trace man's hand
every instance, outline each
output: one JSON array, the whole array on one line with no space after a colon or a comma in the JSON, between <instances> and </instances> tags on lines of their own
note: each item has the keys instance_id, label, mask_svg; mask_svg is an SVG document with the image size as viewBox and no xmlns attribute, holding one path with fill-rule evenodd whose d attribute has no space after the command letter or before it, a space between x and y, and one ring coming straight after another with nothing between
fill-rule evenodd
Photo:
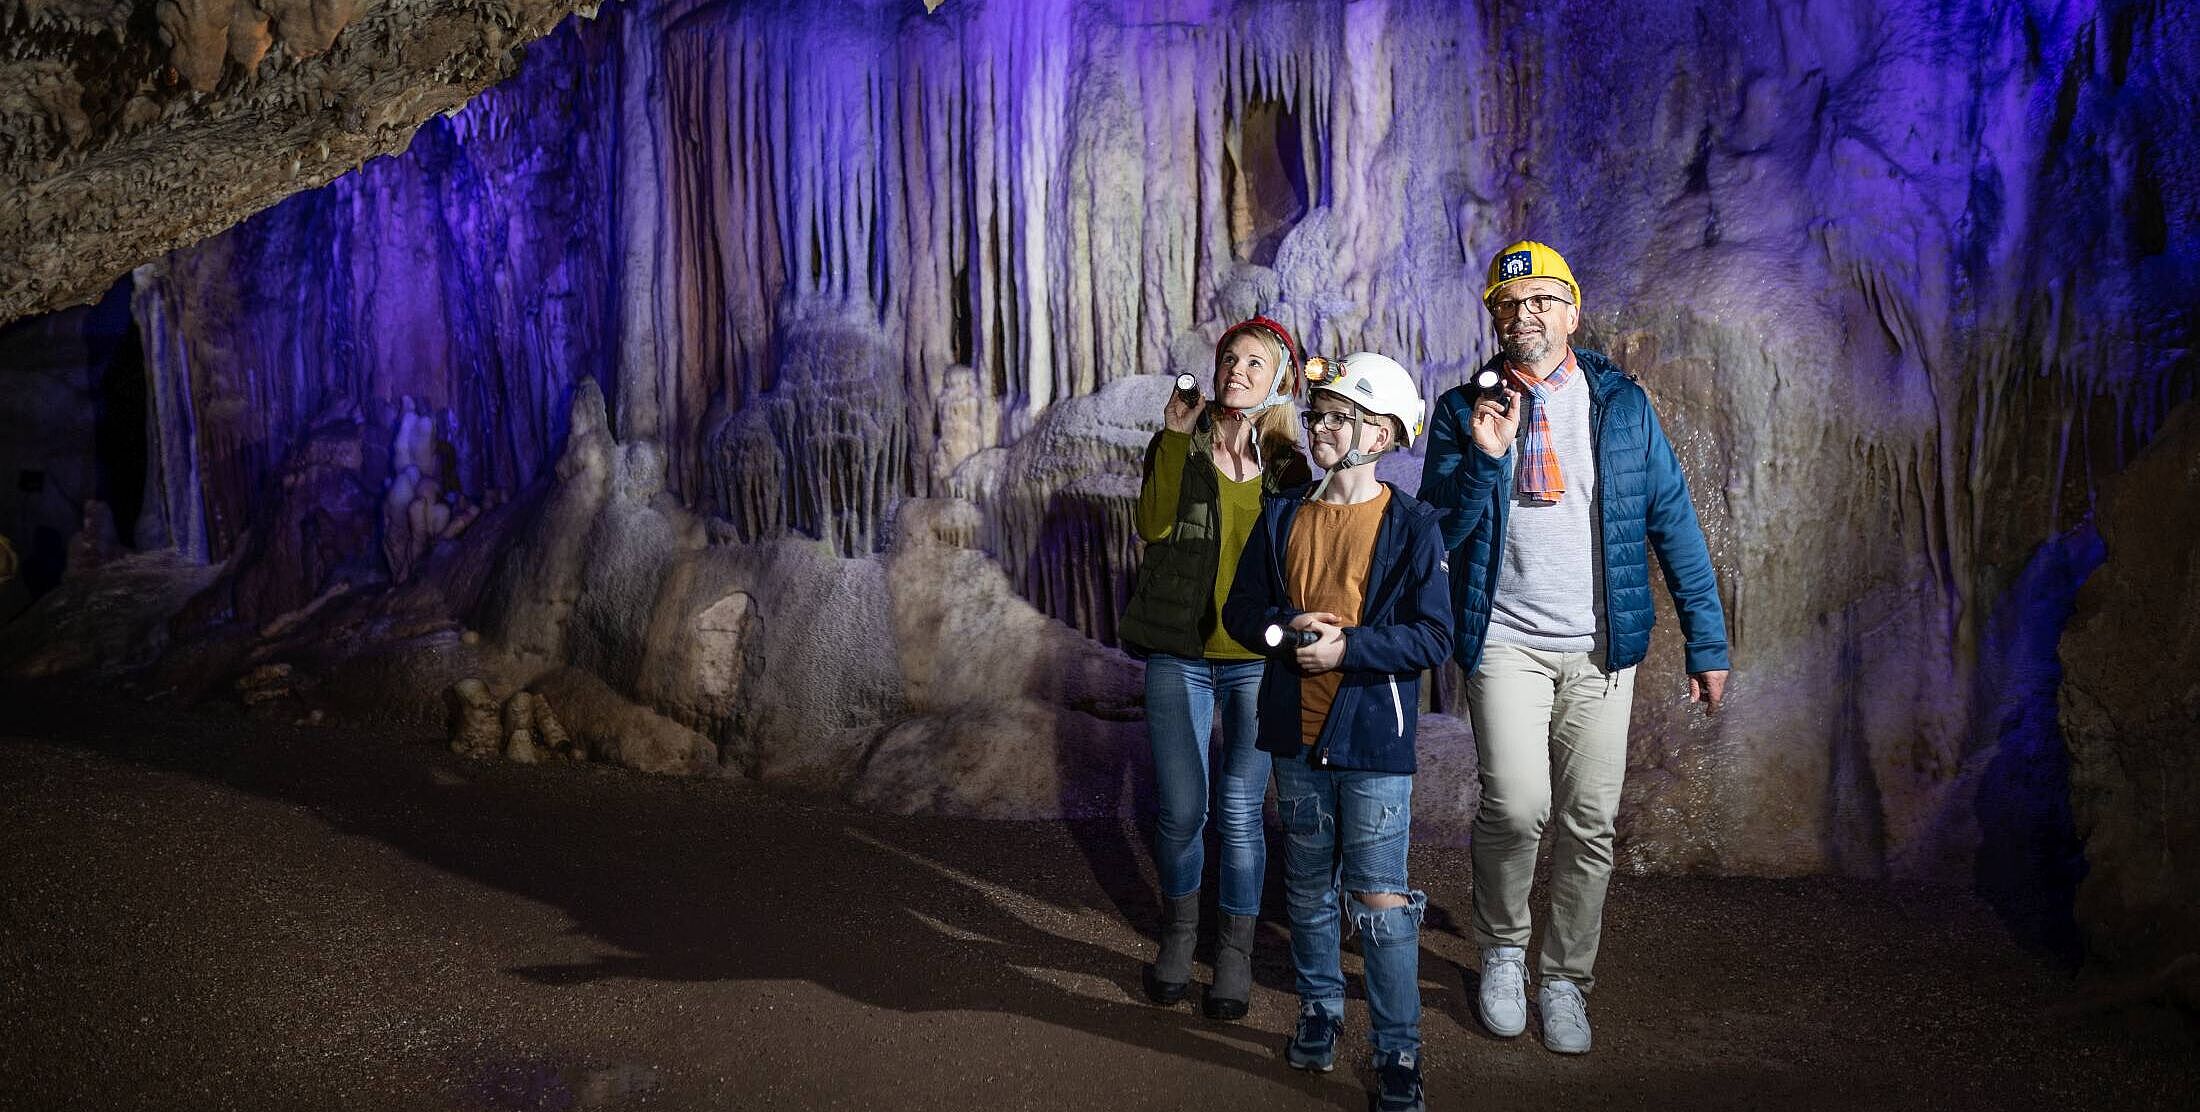
<instances>
[{"instance_id":1,"label":"man's hand","mask_svg":"<svg viewBox=\"0 0 2200 1112\"><path fill-rule=\"evenodd\" d=\"M1342 617L1328 612L1306 612L1298 615L1290 622L1293 630L1313 629L1321 635L1316 643L1295 649L1295 661L1302 672L1311 675L1329 671L1340 665L1343 651Z\"/></svg>"},{"instance_id":2,"label":"man's hand","mask_svg":"<svg viewBox=\"0 0 2200 1112\"><path fill-rule=\"evenodd\" d=\"M1198 418L1207 406L1207 400L1202 396L1194 404L1186 405L1177 391L1170 390L1164 412L1165 425L1170 430L1189 435L1195 431Z\"/></svg>"},{"instance_id":3,"label":"man's hand","mask_svg":"<svg viewBox=\"0 0 2200 1112\"><path fill-rule=\"evenodd\" d=\"M1503 387L1503 401L1487 394L1479 398L1470 417L1470 436L1477 448L1493 458L1502 458L1510 451L1518 429L1521 409L1519 392L1508 384Z\"/></svg>"},{"instance_id":4,"label":"man's hand","mask_svg":"<svg viewBox=\"0 0 2200 1112\"><path fill-rule=\"evenodd\" d=\"M1688 683L1690 703L1702 702L1706 704L1706 714L1717 714L1722 704L1729 670L1721 669L1690 674Z\"/></svg>"}]
</instances>

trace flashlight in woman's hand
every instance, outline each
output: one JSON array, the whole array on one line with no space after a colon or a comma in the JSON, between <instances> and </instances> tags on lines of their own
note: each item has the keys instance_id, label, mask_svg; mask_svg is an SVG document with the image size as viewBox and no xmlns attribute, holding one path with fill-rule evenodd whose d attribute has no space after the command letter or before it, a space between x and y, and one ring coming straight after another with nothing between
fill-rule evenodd
<instances>
[{"instance_id":1,"label":"flashlight in woman's hand","mask_svg":"<svg viewBox=\"0 0 2200 1112\"><path fill-rule=\"evenodd\" d=\"M1187 409L1199 405L1201 398L1196 377L1189 373L1180 373L1175 379L1175 390L1178 402Z\"/></svg>"},{"instance_id":2,"label":"flashlight in woman's hand","mask_svg":"<svg viewBox=\"0 0 2200 1112\"><path fill-rule=\"evenodd\" d=\"M1270 649L1277 649L1288 645L1294 649L1308 647L1320 640L1320 633L1312 629L1296 630L1290 629L1280 624L1271 624L1265 629L1264 638Z\"/></svg>"}]
</instances>

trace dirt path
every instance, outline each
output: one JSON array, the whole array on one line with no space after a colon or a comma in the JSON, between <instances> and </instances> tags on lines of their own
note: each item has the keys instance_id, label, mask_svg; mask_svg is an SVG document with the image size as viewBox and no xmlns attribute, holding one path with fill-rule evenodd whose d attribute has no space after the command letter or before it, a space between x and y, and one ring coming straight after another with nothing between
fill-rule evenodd
<instances>
[{"instance_id":1,"label":"dirt path","mask_svg":"<svg viewBox=\"0 0 2200 1112\"><path fill-rule=\"evenodd\" d=\"M1284 1068L1279 1049L1293 1012L1283 935L1273 910L1259 942L1259 986L1247 1022L1223 1026L1137 998L1156 910L1139 834L1127 824L1010 824L898 819L772 796L737 782L672 781L595 767L467 764L420 740L113 707L32 708L15 699L0 729L0 1108L699 1109L794 1108L1365 1108L1364 1079L1349 1067L1317 1079ZM2200 1085L2193 1032L2158 1012L2056 1013L2072 992L2069 976L2014 948L1974 906L1841 881L1619 880L1593 1005L1598 1051L1577 1061L1483 1034L1470 1015L1464 853L1417 850L1412 868L1433 897L1422 962L1430 1107L2030 1108L2191 1107ZM1353 1001L1346 1037L1364 1038L1365 1007Z\"/></svg>"}]
</instances>

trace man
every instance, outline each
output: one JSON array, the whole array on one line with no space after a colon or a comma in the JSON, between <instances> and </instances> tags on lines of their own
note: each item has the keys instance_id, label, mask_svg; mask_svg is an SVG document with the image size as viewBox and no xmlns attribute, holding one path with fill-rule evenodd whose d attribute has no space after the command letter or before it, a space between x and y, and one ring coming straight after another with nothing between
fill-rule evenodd
<instances>
[{"instance_id":1,"label":"man","mask_svg":"<svg viewBox=\"0 0 2200 1112\"><path fill-rule=\"evenodd\" d=\"M1451 553L1455 657L1468 672L1467 699L1478 751L1482 797L1472 840L1474 930L1482 955L1479 1015L1493 1033L1509 1037L1525 1030L1530 891L1540 839L1556 805L1550 920L1539 960L1538 1007L1546 1046L1560 1053L1587 1053L1592 1043L1584 996L1592 987L1623 776L1635 668L1645 655L1654 618L1647 553L1656 551L1686 639L1689 698L1715 714L1723 699L1730 661L1717 580L1678 460L1642 388L1606 356L1569 345L1581 317L1581 291L1563 257L1543 243L1524 241L1505 248L1491 263L1484 297L1502 349L1483 369L1500 375L1495 389L1478 388L1475 378L1439 398L1419 498L1447 513L1444 543Z\"/></svg>"}]
</instances>

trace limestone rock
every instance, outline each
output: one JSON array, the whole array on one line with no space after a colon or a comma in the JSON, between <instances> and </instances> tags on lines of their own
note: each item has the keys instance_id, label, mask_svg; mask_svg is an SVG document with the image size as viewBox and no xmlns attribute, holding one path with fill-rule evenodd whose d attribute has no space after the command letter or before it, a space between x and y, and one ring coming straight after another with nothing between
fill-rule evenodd
<instances>
[{"instance_id":1,"label":"limestone rock","mask_svg":"<svg viewBox=\"0 0 2200 1112\"><path fill-rule=\"evenodd\" d=\"M867 555L886 543L888 509L906 488L912 438L900 367L883 331L872 322L839 309L812 305L788 323L775 383L708 432L707 490L740 539L760 542L793 533L822 539L841 555Z\"/></svg>"},{"instance_id":2,"label":"limestone rock","mask_svg":"<svg viewBox=\"0 0 2200 1112\"><path fill-rule=\"evenodd\" d=\"M0 73L0 191L25 201L0 214L0 322L97 295L118 273L213 234L301 189L317 187L381 154L403 151L422 123L453 110L516 68L518 51L586 4L578 0L524 0L485 7L402 0L160 0L150 4L38 4L13 6ZM261 65L271 45L289 56L282 65Z\"/></svg>"},{"instance_id":3,"label":"limestone rock","mask_svg":"<svg viewBox=\"0 0 2200 1112\"><path fill-rule=\"evenodd\" d=\"M223 569L187 560L167 551L120 556L87 575L66 579L0 628L0 672L29 679L87 670L105 672L141 667L155 661L170 644L170 623L189 601L207 588Z\"/></svg>"},{"instance_id":4,"label":"limestone rock","mask_svg":"<svg viewBox=\"0 0 2200 1112\"><path fill-rule=\"evenodd\" d=\"M717 770L718 750L708 739L674 721L628 701L588 671L570 667L557 670L537 681L533 689L555 712L577 748L593 759L646 772L685 774L708 774Z\"/></svg>"},{"instance_id":5,"label":"limestone rock","mask_svg":"<svg viewBox=\"0 0 2200 1112\"><path fill-rule=\"evenodd\" d=\"M569 434L555 469L556 480L535 522L513 541L485 595L478 623L482 632L521 658L549 664L562 664L567 658L569 625L582 591L587 549L599 513L609 496L609 481L616 444L611 435L603 395L593 380L585 380L574 392L569 412Z\"/></svg>"},{"instance_id":6,"label":"limestone rock","mask_svg":"<svg viewBox=\"0 0 2200 1112\"><path fill-rule=\"evenodd\" d=\"M503 750L506 758L521 763L533 763L559 756L585 756L572 752L571 738L550 711L547 702L533 691L518 691L506 701L502 714Z\"/></svg>"},{"instance_id":7,"label":"limestone rock","mask_svg":"<svg viewBox=\"0 0 2200 1112\"><path fill-rule=\"evenodd\" d=\"M2076 613L2063 632L2060 723L2069 754L2072 802L2088 868L2078 890L2077 917L2093 955L2111 965L2147 969L2200 950L2200 806L2200 683L2200 499L2200 409L2188 402L2175 414L2156 443L2108 487L2095 519L2108 557L2078 591Z\"/></svg>"},{"instance_id":8,"label":"limestone rock","mask_svg":"<svg viewBox=\"0 0 2200 1112\"><path fill-rule=\"evenodd\" d=\"M367 578L356 571L372 549L375 525L371 499L361 479L365 461L358 415L341 410L322 415L284 464L274 505L262 528L253 535L251 549L240 564L234 588L234 613L245 622L269 621L309 605L327 591L343 589L348 568L353 579Z\"/></svg>"},{"instance_id":9,"label":"limestone rock","mask_svg":"<svg viewBox=\"0 0 2200 1112\"><path fill-rule=\"evenodd\" d=\"M502 748L498 706L487 686L481 680L469 678L453 685L445 692L450 749L461 756L480 757L496 755Z\"/></svg>"},{"instance_id":10,"label":"limestone rock","mask_svg":"<svg viewBox=\"0 0 2200 1112\"><path fill-rule=\"evenodd\" d=\"M1016 594L1000 567L964 541L975 529L977 507L958 499L929 499L903 505L888 562L894 651L906 692L907 717L879 735L848 779L846 793L866 806L906 813L933 812L1017 818L1116 815L1130 810L1133 781L1148 777L1141 710L1142 678L1137 662L1042 615Z\"/></svg>"},{"instance_id":11,"label":"limestone rock","mask_svg":"<svg viewBox=\"0 0 2200 1112\"><path fill-rule=\"evenodd\" d=\"M1128 601L1140 550L1132 520L1144 449L1154 433L1171 380L1163 375L1139 375L1113 381L1095 394L1062 400L1047 410L1029 432L1009 445L993 490L985 502L986 540L1021 595L1041 611L1096 639L1113 644L1117 620Z\"/></svg>"},{"instance_id":12,"label":"limestone rock","mask_svg":"<svg viewBox=\"0 0 2200 1112\"><path fill-rule=\"evenodd\" d=\"M87 499L83 505L80 526L70 543L66 574L79 575L97 567L125 551L119 540L112 510L99 499Z\"/></svg>"},{"instance_id":13,"label":"limestone rock","mask_svg":"<svg viewBox=\"0 0 2200 1112\"><path fill-rule=\"evenodd\" d=\"M289 663L277 662L258 666L237 681L235 685L245 706L251 707L287 697L292 693L294 668Z\"/></svg>"},{"instance_id":14,"label":"limestone rock","mask_svg":"<svg viewBox=\"0 0 2200 1112\"><path fill-rule=\"evenodd\" d=\"M931 466L933 476L945 479L976 454L994 445L998 427L998 404L989 392L980 389L975 371L968 366L956 365L947 370L935 410L937 428L933 448ZM955 489L956 493L967 498L971 492Z\"/></svg>"},{"instance_id":15,"label":"limestone rock","mask_svg":"<svg viewBox=\"0 0 2200 1112\"><path fill-rule=\"evenodd\" d=\"M905 681L897 665L895 617L887 567L878 557L844 558L813 542L788 539L763 544L713 546L675 564L651 634L640 689L649 701L723 739L726 764L756 779L818 793L840 792L879 730L906 715ZM735 632L708 633L707 624L737 624Z\"/></svg>"},{"instance_id":16,"label":"limestone rock","mask_svg":"<svg viewBox=\"0 0 2200 1112\"><path fill-rule=\"evenodd\" d=\"M578 750L569 734L541 696L535 695L533 708L534 734L542 750L550 754L579 758L586 755Z\"/></svg>"},{"instance_id":17,"label":"limestone rock","mask_svg":"<svg viewBox=\"0 0 2200 1112\"><path fill-rule=\"evenodd\" d=\"M451 446L439 437L437 417L408 396L400 399L399 422L391 454L392 474L382 499L382 548L392 580L400 583L410 578L414 568L435 542L451 534L454 522L468 520L477 512L454 486L457 476L448 474L445 460L453 456Z\"/></svg>"},{"instance_id":18,"label":"limestone rock","mask_svg":"<svg viewBox=\"0 0 2200 1112\"><path fill-rule=\"evenodd\" d=\"M680 551L700 546L701 530L687 512L656 500L663 490L666 460L662 450L650 440L618 444L611 455L605 496L586 535L581 579L567 628L566 659L594 672L619 691L633 692L649 648L646 643L668 569Z\"/></svg>"},{"instance_id":19,"label":"limestone rock","mask_svg":"<svg viewBox=\"0 0 2200 1112\"><path fill-rule=\"evenodd\" d=\"M527 764L539 763L542 758L531 730L518 730L509 734L506 740L504 753L507 759L516 763Z\"/></svg>"}]
</instances>

